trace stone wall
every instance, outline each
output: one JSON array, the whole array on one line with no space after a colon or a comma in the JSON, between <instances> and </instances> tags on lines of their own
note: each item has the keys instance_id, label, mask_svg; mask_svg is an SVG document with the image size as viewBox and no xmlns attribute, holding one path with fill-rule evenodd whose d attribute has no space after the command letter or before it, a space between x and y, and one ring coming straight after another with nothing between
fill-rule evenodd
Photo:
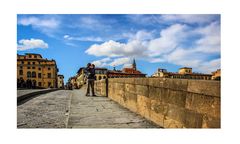
<instances>
[{"instance_id":1,"label":"stone wall","mask_svg":"<svg viewBox=\"0 0 240 144\"><path fill-rule=\"evenodd\" d=\"M155 78L116 78L114 79L108 79L108 86L106 85L106 81L104 80L96 82L96 90L100 94L106 96L108 95L109 98L117 102L121 105L139 114L162 127L167 128L220 128L220 122L221 118L220 113L220 81L195 80L179 79Z\"/></svg>"},{"instance_id":2,"label":"stone wall","mask_svg":"<svg viewBox=\"0 0 240 144\"><path fill-rule=\"evenodd\" d=\"M104 79L96 81L95 82L94 84L95 84L94 88L95 90L95 94L99 96L107 96L107 89L108 91L107 86L107 79Z\"/></svg>"}]
</instances>

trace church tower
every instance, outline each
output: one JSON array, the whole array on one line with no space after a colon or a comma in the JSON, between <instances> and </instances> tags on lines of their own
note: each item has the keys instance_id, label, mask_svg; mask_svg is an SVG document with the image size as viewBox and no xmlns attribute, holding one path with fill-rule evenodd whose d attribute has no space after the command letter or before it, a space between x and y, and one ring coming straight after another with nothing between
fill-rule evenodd
<instances>
[{"instance_id":1,"label":"church tower","mask_svg":"<svg viewBox=\"0 0 240 144\"><path fill-rule=\"evenodd\" d=\"M135 57L133 60L132 68L135 70L137 70L136 66Z\"/></svg>"}]
</instances>

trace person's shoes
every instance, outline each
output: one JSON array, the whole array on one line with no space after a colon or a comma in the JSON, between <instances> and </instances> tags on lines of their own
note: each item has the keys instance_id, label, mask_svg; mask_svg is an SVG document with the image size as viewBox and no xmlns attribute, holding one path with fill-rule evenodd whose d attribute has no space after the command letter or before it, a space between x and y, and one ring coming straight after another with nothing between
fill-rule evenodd
<instances>
[{"instance_id":1,"label":"person's shoes","mask_svg":"<svg viewBox=\"0 0 240 144\"><path fill-rule=\"evenodd\" d=\"M97 96L95 94L91 96Z\"/></svg>"},{"instance_id":2,"label":"person's shoes","mask_svg":"<svg viewBox=\"0 0 240 144\"><path fill-rule=\"evenodd\" d=\"M91 96L88 94L84 95L87 96Z\"/></svg>"}]
</instances>

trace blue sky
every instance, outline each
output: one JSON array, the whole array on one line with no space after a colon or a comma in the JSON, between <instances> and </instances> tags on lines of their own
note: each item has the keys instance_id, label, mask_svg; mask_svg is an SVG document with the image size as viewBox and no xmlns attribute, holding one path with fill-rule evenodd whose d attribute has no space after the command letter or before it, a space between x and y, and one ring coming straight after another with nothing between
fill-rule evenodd
<instances>
[{"instance_id":1,"label":"blue sky","mask_svg":"<svg viewBox=\"0 0 240 144\"><path fill-rule=\"evenodd\" d=\"M220 15L139 15L99 15L101 14L93 15L70 14L64 15L41 15L19 14L17 17L17 54L32 53L36 53L41 54L44 58L55 59L59 70L59 74L65 75L65 83L70 76L74 76L79 68L85 66L88 62L92 62L99 67L105 67L112 70L114 65L118 69L125 67L129 67L135 57L137 64L137 68L144 73L151 75L159 68L164 68L172 72L176 72L181 67L185 66L192 67L194 72L210 73L220 68L220 44Z\"/></svg>"}]
</instances>

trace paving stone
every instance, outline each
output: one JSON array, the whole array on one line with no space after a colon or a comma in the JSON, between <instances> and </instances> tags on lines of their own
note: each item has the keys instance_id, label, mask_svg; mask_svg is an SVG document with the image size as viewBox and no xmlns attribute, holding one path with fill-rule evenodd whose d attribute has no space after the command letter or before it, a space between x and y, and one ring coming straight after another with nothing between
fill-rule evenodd
<instances>
[{"instance_id":1,"label":"paving stone","mask_svg":"<svg viewBox=\"0 0 240 144\"><path fill-rule=\"evenodd\" d=\"M102 96L96 97L88 97L84 96L86 89L84 86L82 89L73 91L73 93L71 103L70 114L68 123L68 127L71 128L157 128L157 126L148 121L142 117L136 114L121 106L115 102L111 100L106 97L100 97Z\"/></svg>"}]
</instances>

